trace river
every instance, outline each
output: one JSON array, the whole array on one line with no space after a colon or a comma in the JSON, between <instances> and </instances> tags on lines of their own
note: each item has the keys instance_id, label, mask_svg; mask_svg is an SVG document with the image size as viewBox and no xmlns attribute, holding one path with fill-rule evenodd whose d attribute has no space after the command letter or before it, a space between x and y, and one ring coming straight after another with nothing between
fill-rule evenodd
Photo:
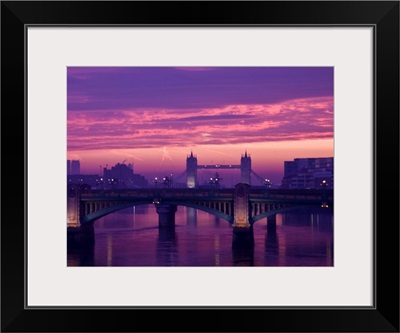
<instances>
[{"instance_id":1,"label":"river","mask_svg":"<svg viewBox=\"0 0 400 333\"><path fill-rule=\"evenodd\" d=\"M333 266L333 239L334 233L333 212L320 209L294 212L276 215L276 228L267 228L267 220L263 219L254 223L254 248L250 250L238 250L232 249L232 227L228 222L208 213L190 208L179 206L177 211L174 230L163 231L158 229L158 216L153 205L128 208L106 216L94 222L95 238L95 244L93 249L87 250L68 250L67 259L68 266L225 266Z\"/></svg>"}]
</instances>

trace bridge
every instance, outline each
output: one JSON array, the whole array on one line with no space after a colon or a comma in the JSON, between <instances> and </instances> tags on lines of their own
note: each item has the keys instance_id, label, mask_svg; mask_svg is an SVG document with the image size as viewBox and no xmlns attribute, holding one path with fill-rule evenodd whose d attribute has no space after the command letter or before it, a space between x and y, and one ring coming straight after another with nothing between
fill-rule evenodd
<instances>
[{"instance_id":1,"label":"bridge","mask_svg":"<svg viewBox=\"0 0 400 333\"><path fill-rule=\"evenodd\" d=\"M255 176L264 185L265 180L261 177L255 173L251 166L251 156L246 152L241 157L240 164L199 164L196 156L191 151L191 154L187 156L186 163L186 171L182 174L186 174L186 184L187 188L197 188L199 184L198 183L198 179L197 170L226 169L234 170L235 169L240 169L241 173L241 183L251 184L251 175Z\"/></svg>"},{"instance_id":2,"label":"bridge","mask_svg":"<svg viewBox=\"0 0 400 333\"><path fill-rule=\"evenodd\" d=\"M185 206L204 211L217 216L227 221L233 228L234 243L253 245L253 224L262 219L267 218L268 227L274 227L276 214L309 207L320 207L333 209L333 190L326 189L312 190L255 189L246 183L239 183L233 189L200 189L192 188L176 189L172 188L158 189L93 190L87 185L68 185L67 206L67 226L71 228L78 228L85 233L93 233L93 224L97 219L112 213L132 206L153 204L159 217L159 229L172 228L175 224L175 214L178 206ZM94 240L94 234L88 238Z\"/></svg>"}]
</instances>

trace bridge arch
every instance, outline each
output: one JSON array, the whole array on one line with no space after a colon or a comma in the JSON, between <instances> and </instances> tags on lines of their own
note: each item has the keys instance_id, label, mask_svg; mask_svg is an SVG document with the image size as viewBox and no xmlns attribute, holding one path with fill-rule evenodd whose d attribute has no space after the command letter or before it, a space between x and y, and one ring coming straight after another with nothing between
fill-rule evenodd
<instances>
[{"instance_id":1,"label":"bridge arch","mask_svg":"<svg viewBox=\"0 0 400 333\"><path fill-rule=\"evenodd\" d=\"M168 201L163 201L163 204L170 205L183 206L203 211L221 218L225 220L231 224L233 223L233 217L230 215L226 214L214 209L206 207L207 206L198 205L191 203L180 202Z\"/></svg>"},{"instance_id":2,"label":"bridge arch","mask_svg":"<svg viewBox=\"0 0 400 333\"><path fill-rule=\"evenodd\" d=\"M84 216L81 220L81 224L86 224L93 223L97 220L101 218L117 211L136 206L152 204L152 201L147 202L143 201L139 201L141 202L127 202L122 204L116 205L109 207L104 208L95 212Z\"/></svg>"},{"instance_id":3,"label":"bridge arch","mask_svg":"<svg viewBox=\"0 0 400 333\"><path fill-rule=\"evenodd\" d=\"M117 211L121 210L135 206L144 205L155 204L151 199L147 201L137 201L125 202L125 203L104 208L93 213L83 216L81 220L81 224L86 224L93 223L97 220L103 217L113 213ZM183 206L192 208L203 211L221 218L225 220L231 224L233 223L233 217L227 214L221 212L214 209L203 206L190 203L186 203L171 201L162 201L162 205L170 205Z\"/></svg>"},{"instance_id":4,"label":"bridge arch","mask_svg":"<svg viewBox=\"0 0 400 333\"><path fill-rule=\"evenodd\" d=\"M298 210L303 210L313 208L320 208L314 205L302 205L300 206L293 206L280 208L265 212L264 213L253 216L250 220L250 224L253 224L262 219L265 218L281 213L285 213Z\"/></svg>"}]
</instances>

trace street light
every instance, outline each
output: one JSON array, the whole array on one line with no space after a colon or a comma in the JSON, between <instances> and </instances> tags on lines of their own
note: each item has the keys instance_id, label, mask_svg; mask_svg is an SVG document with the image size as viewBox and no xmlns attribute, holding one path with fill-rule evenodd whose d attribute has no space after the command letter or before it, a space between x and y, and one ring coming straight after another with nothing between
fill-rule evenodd
<instances>
[{"instance_id":1,"label":"street light","mask_svg":"<svg viewBox=\"0 0 400 333\"><path fill-rule=\"evenodd\" d=\"M172 178L171 178L167 176L166 175L163 179L163 182L164 188L171 188L172 186Z\"/></svg>"},{"instance_id":2,"label":"street light","mask_svg":"<svg viewBox=\"0 0 400 333\"><path fill-rule=\"evenodd\" d=\"M158 193L157 186L158 182L158 178L156 177L155 176L153 183L154 181L155 186L155 190L153 194L154 197L153 202L153 203L158 204L160 203L158 197L157 199Z\"/></svg>"},{"instance_id":3,"label":"street light","mask_svg":"<svg viewBox=\"0 0 400 333\"><path fill-rule=\"evenodd\" d=\"M328 205L326 195L326 191L328 184L326 180L322 180L321 186L322 188L322 200L321 207L324 208L328 208Z\"/></svg>"}]
</instances>

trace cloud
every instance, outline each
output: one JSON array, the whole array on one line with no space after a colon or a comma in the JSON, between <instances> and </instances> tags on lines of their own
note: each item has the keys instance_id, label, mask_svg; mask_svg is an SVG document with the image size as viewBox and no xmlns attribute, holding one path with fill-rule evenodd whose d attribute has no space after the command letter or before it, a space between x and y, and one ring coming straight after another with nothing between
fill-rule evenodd
<instances>
[{"instance_id":1,"label":"cloud","mask_svg":"<svg viewBox=\"0 0 400 333\"><path fill-rule=\"evenodd\" d=\"M178 109L143 109L119 110L111 112L106 110L93 111L89 113L84 111L68 113L67 127L68 145L68 150L127 149L165 147L183 147L204 144L224 144L249 143L329 138L333 138L333 97L319 97L306 99L297 99L275 104L243 105L229 105L222 108L207 108L199 110L189 110L185 113ZM164 149L162 160L169 159L168 151Z\"/></svg>"}]
</instances>

